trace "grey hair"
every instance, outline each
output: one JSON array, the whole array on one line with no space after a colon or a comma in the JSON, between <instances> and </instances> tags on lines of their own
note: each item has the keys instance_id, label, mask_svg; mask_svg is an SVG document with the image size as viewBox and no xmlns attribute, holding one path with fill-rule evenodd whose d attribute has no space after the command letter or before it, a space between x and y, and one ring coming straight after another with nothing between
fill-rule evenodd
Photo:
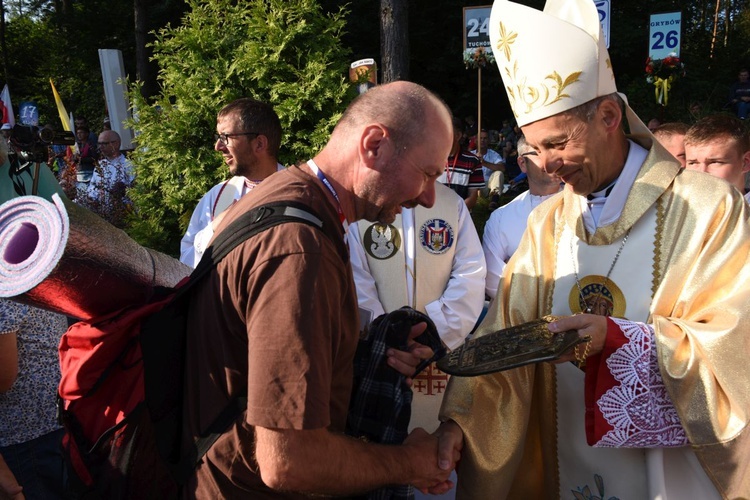
<instances>
[{"instance_id":1,"label":"grey hair","mask_svg":"<svg viewBox=\"0 0 750 500\"><path fill-rule=\"evenodd\" d=\"M519 157L534 150L529 146L524 136L520 136L517 141L516 147Z\"/></svg>"},{"instance_id":2,"label":"grey hair","mask_svg":"<svg viewBox=\"0 0 750 500\"><path fill-rule=\"evenodd\" d=\"M615 102L619 107L624 117L625 113L625 103L618 93L613 93L598 97L571 109L563 112L563 113L576 118L587 123L592 121L600 104L607 100Z\"/></svg>"}]
</instances>

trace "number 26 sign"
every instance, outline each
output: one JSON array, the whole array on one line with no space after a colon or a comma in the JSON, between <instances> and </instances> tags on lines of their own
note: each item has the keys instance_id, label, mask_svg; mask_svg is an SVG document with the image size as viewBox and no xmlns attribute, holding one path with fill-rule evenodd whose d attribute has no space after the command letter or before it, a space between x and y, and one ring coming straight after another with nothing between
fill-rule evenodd
<instances>
[{"instance_id":1,"label":"number 26 sign","mask_svg":"<svg viewBox=\"0 0 750 500\"><path fill-rule=\"evenodd\" d=\"M654 14L650 16L649 56L653 59L663 59L673 52L679 56L680 50L681 26L681 12L671 12L673 13Z\"/></svg>"}]
</instances>

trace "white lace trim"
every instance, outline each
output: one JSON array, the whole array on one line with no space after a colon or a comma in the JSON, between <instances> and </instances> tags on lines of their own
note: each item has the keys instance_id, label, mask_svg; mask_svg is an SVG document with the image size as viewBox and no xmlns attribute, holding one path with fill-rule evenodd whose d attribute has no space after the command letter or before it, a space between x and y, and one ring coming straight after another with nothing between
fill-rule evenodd
<instances>
[{"instance_id":1,"label":"white lace trim","mask_svg":"<svg viewBox=\"0 0 750 500\"><path fill-rule=\"evenodd\" d=\"M667 392L660 374L656 353L653 327L647 324L612 318L629 341L616 350L606 361L607 366L615 379L619 384L606 392L597 403L603 417L614 429L605 434L595 447L647 448L652 447L675 447L689 444L675 408Z\"/></svg>"}]
</instances>

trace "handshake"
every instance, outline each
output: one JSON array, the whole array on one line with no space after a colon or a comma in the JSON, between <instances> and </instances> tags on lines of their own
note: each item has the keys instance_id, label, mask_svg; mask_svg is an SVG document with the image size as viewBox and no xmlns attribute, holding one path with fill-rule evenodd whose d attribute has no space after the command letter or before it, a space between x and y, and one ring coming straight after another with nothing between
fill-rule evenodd
<instances>
[{"instance_id":1,"label":"handshake","mask_svg":"<svg viewBox=\"0 0 750 500\"><path fill-rule=\"evenodd\" d=\"M347 434L380 444L402 444L403 457L407 475L395 480L400 474L394 475L394 482L412 485L424 493L439 494L446 492L454 486L448 477L459 459L464 436L455 422L446 423L432 435L419 427L406 435L411 417L412 392L411 387L413 379L432 362L444 356L447 350L441 341L435 326L429 317L409 307L403 307L390 313L379 316L368 326L357 350L354 365L354 387L347 425Z\"/></svg>"},{"instance_id":2,"label":"handshake","mask_svg":"<svg viewBox=\"0 0 750 500\"><path fill-rule=\"evenodd\" d=\"M451 420L442 424L435 433L429 434L421 428L414 429L408 436L403 444L406 453L410 454L414 472L413 478L409 483L422 492L437 495L445 493L455 486L449 479L451 471L455 469L457 463L460 458L463 445L463 434L459 426Z\"/></svg>"}]
</instances>

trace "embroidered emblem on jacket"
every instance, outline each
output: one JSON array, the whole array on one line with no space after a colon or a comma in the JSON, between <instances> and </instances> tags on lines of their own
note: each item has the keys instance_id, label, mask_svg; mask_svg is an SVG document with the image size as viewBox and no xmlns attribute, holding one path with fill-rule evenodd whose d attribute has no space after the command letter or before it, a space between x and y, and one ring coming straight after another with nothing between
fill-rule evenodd
<instances>
[{"instance_id":1,"label":"embroidered emblem on jacket","mask_svg":"<svg viewBox=\"0 0 750 500\"><path fill-rule=\"evenodd\" d=\"M397 228L389 224L375 223L368 227L363 236L363 246L366 252L372 257L380 260L384 260L393 257L397 252L401 246L401 238L400 233Z\"/></svg>"},{"instance_id":2,"label":"embroidered emblem on jacket","mask_svg":"<svg viewBox=\"0 0 750 500\"><path fill-rule=\"evenodd\" d=\"M419 234L419 239L422 246L429 252L433 254L443 254L454 244L454 232L452 227L445 221L441 219L431 219L422 224Z\"/></svg>"}]
</instances>

